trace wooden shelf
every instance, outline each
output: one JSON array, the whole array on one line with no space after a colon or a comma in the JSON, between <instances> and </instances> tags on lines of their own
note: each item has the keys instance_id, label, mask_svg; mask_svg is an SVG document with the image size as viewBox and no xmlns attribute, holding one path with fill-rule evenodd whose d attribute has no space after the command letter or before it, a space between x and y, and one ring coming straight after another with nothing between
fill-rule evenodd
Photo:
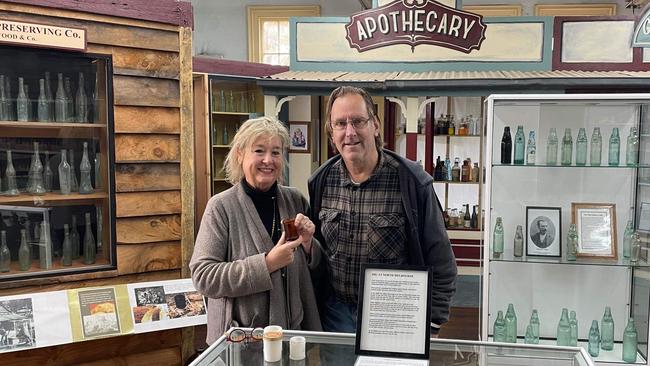
<instances>
[{"instance_id":1,"label":"wooden shelf","mask_svg":"<svg viewBox=\"0 0 650 366\"><path fill-rule=\"evenodd\" d=\"M226 182L228 181L224 178L214 178L213 181L218 182Z\"/></svg>"},{"instance_id":2,"label":"wooden shelf","mask_svg":"<svg viewBox=\"0 0 650 366\"><path fill-rule=\"evenodd\" d=\"M27 122L11 121L0 121L0 127L9 127L31 129L54 128L54 129L75 128L106 128L106 124L88 123L76 123L68 122L64 123L60 122L45 122L31 121Z\"/></svg>"},{"instance_id":3,"label":"wooden shelf","mask_svg":"<svg viewBox=\"0 0 650 366\"><path fill-rule=\"evenodd\" d=\"M24 271L20 270L18 261L12 261L10 264L10 271L0 273L0 281L6 279L23 276L27 274L34 274L42 272L48 273L66 271L73 271L81 269L100 267L105 267L111 264L109 262L101 253L98 253L95 264L83 264L84 259L82 254L80 258L72 260L72 265L68 266L63 266L61 263L61 257L53 257L52 262L52 268L48 269L44 269L40 268L40 261L37 259L33 260L28 270Z\"/></svg>"},{"instance_id":4,"label":"wooden shelf","mask_svg":"<svg viewBox=\"0 0 650 366\"><path fill-rule=\"evenodd\" d=\"M21 203L45 202L80 201L102 199L108 199L108 193L104 192L96 192L89 194L72 193L68 195L63 195L57 192L49 192L43 195L35 195L23 193L17 196L8 196L4 195L0 196L0 204Z\"/></svg>"},{"instance_id":5,"label":"wooden shelf","mask_svg":"<svg viewBox=\"0 0 650 366\"><path fill-rule=\"evenodd\" d=\"M437 137L462 138L478 138L482 136L480 135L434 135L432 136Z\"/></svg>"},{"instance_id":6,"label":"wooden shelf","mask_svg":"<svg viewBox=\"0 0 650 366\"><path fill-rule=\"evenodd\" d=\"M217 115L225 115L240 116L244 116L248 117L251 113L257 113L255 112L231 112L217 111L213 111L212 114Z\"/></svg>"},{"instance_id":7,"label":"wooden shelf","mask_svg":"<svg viewBox=\"0 0 650 366\"><path fill-rule=\"evenodd\" d=\"M443 184L452 184L471 185L477 185L480 183L478 182L470 182L452 181L442 181L434 180L434 183Z\"/></svg>"},{"instance_id":8,"label":"wooden shelf","mask_svg":"<svg viewBox=\"0 0 650 366\"><path fill-rule=\"evenodd\" d=\"M215 144L211 146L214 148L229 148L232 146L228 145L219 144Z\"/></svg>"}]
</instances>

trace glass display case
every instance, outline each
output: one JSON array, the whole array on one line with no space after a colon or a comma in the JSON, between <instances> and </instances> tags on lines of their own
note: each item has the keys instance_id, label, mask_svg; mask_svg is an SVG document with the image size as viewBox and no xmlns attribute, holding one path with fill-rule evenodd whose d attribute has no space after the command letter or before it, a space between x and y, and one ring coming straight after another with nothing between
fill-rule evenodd
<instances>
[{"instance_id":1,"label":"glass display case","mask_svg":"<svg viewBox=\"0 0 650 366\"><path fill-rule=\"evenodd\" d=\"M110 56L2 46L0 52L0 155L0 281L8 281L37 276L58 275L115 268L113 152L112 137L112 69Z\"/></svg>"},{"instance_id":2,"label":"glass display case","mask_svg":"<svg viewBox=\"0 0 650 366\"><path fill-rule=\"evenodd\" d=\"M487 130L485 206L482 330L483 340L577 345L589 350L596 362L648 364L648 310L650 306L650 267L647 256L650 211L646 209L650 200L650 145L649 94L575 94L549 95L492 95L485 100Z\"/></svg>"},{"instance_id":3,"label":"glass display case","mask_svg":"<svg viewBox=\"0 0 650 366\"><path fill-rule=\"evenodd\" d=\"M190 364L194 366L210 366L277 365L296 365L352 366L356 360L354 334L297 331L285 331L283 333L282 358L279 362L264 362L262 341L247 341L236 343L228 341L225 335L221 337ZM595 365L584 349L568 347L515 345L456 340L432 339L430 343L429 365L477 365L486 366L519 365L544 366L552 365L559 366L590 366ZM295 336L302 336L306 339L305 359L293 360L289 357L290 339ZM334 346L340 358L336 364L328 363L320 357L322 347L331 347ZM386 362L381 365L397 365L401 363ZM252 329L243 329L248 333Z\"/></svg>"}]
</instances>

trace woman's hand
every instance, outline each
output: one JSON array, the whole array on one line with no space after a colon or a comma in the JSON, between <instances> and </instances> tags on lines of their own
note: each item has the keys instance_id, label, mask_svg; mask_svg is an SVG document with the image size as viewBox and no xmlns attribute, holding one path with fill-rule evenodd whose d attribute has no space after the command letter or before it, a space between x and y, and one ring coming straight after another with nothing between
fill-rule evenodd
<instances>
[{"instance_id":1,"label":"woman's hand","mask_svg":"<svg viewBox=\"0 0 650 366\"><path fill-rule=\"evenodd\" d=\"M289 242L285 242L285 233L283 232L277 244L269 251L265 257L266 264L270 274L292 263L294 259L294 249L301 245L300 238L294 241Z\"/></svg>"},{"instance_id":2,"label":"woman's hand","mask_svg":"<svg viewBox=\"0 0 650 366\"><path fill-rule=\"evenodd\" d=\"M300 213L295 217L294 223L298 232L299 236L298 240L301 241L304 251L309 255L311 252L311 248L313 236L315 232L315 226L311 220L306 216Z\"/></svg>"}]
</instances>

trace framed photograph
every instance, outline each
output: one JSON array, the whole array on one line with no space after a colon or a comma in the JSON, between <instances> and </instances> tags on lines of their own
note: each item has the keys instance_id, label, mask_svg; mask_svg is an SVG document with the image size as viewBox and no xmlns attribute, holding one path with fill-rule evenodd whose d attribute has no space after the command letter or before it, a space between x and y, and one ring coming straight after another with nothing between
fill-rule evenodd
<instances>
[{"instance_id":1,"label":"framed photograph","mask_svg":"<svg viewBox=\"0 0 650 366\"><path fill-rule=\"evenodd\" d=\"M311 153L311 144L309 131L310 127L310 122L289 122L289 131L290 139L289 152L294 153Z\"/></svg>"},{"instance_id":2,"label":"framed photograph","mask_svg":"<svg viewBox=\"0 0 650 366\"><path fill-rule=\"evenodd\" d=\"M526 209L526 256L533 256L561 257L561 207L548 207L528 206Z\"/></svg>"},{"instance_id":3,"label":"framed photograph","mask_svg":"<svg viewBox=\"0 0 650 366\"><path fill-rule=\"evenodd\" d=\"M616 235L616 223L615 204L611 203L572 203L572 222L576 224L576 228L578 232L578 241L577 256L586 257L617 258Z\"/></svg>"}]
</instances>

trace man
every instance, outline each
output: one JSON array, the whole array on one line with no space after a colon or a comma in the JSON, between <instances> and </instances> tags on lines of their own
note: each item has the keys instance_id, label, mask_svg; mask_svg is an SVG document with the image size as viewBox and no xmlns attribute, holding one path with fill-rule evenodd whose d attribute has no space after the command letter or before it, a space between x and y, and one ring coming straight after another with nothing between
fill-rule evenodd
<instances>
[{"instance_id":1,"label":"man","mask_svg":"<svg viewBox=\"0 0 650 366\"><path fill-rule=\"evenodd\" d=\"M455 291L456 267L455 260L445 228L440 204L433 190L432 179L419 165L382 148L379 121L375 113L370 95L363 89L347 86L333 90L327 108L327 130L332 144L339 154L320 167L309 180L310 201L320 247L312 250L312 275L315 283L323 329L332 332L356 332L356 317L360 267L362 263L375 263L429 265L433 271L431 325L432 335L437 334L441 325L448 320L450 300Z\"/></svg>"},{"instance_id":2,"label":"man","mask_svg":"<svg viewBox=\"0 0 650 366\"><path fill-rule=\"evenodd\" d=\"M548 222L542 218L537 221L537 226L539 231L533 235L532 234L532 239L535 244L540 248L546 248L553 242L554 238L552 234L548 232Z\"/></svg>"}]
</instances>

